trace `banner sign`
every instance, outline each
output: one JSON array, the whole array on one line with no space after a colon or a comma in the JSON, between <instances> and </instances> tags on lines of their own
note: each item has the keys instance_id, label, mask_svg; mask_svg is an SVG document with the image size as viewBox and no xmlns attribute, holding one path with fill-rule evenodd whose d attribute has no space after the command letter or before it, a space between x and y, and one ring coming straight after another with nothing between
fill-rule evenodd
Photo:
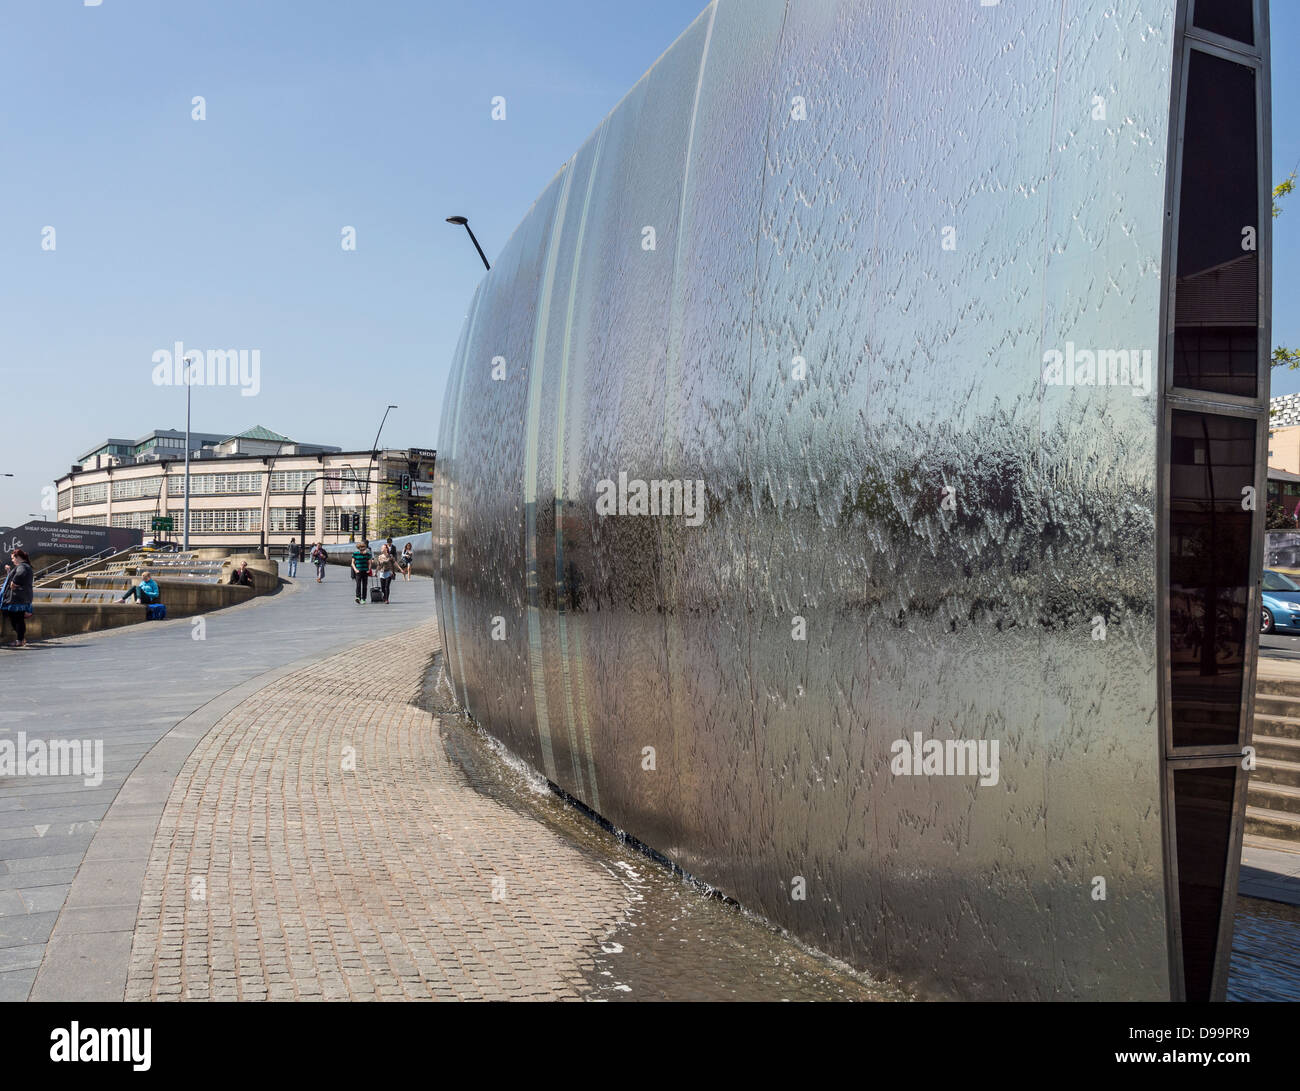
<instances>
[{"instance_id":1,"label":"banner sign","mask_svg":"<svg viewBox=\"0 0 1300 1091\"><path fill-rule=\"evenodd\" d=\"M22 548L30 555L87 556L101 551L111 546L119 550L141 545L143 531L136 529L96 526L71 523L33 521L21 526L4 531L2 550L6 553L15 548Z\"/></svg>"}]
</instances>

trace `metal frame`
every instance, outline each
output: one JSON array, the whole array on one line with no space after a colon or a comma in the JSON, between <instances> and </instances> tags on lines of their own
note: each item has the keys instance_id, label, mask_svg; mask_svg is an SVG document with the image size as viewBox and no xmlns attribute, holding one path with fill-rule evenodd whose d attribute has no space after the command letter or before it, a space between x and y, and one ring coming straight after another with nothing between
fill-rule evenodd
<instances>
[{"instance_id":1,"label":"metal frame","mask_svg":"<svg viewBox=\"0 0 1300 1091\"><path fill-rule=\"evenodd\" d=\"M1194 27L1194 0L1181 0L1175 28L1165 220L1162 259L1165 282L1160 315L1160 396L1157 495L1157 662L1159 679L1161 798L1172 1000L1185 1000L1175 805L1174 774L1183 768L1232 767L1236 769L1225 875L1210 999L1225 998L1240 856L1239 847L1243 836L1249 777L1241 767L1243 752L1253 739L1254 700L1258 666L1257 623L1261 592L1258 574L1263 566L1271 364L1272 158L1267 136L1271 131L1270 31L1267 2L1253 0L1254 46ZM1236 748L1221 746L1173 747L1169 613L1171 460L1169 450L1172 416L1175 409L1256 420L1255 478L1256 500L1252 529L1247 624L1256 641L1245 648ZM1255 398L1176 387L1173 382L1174 319L1187 79L1193 49L1250 67L1255 70L1256 148L1260 187L1257 221L1258 299L1257 385Z\"/></svg>"}]
</instances>

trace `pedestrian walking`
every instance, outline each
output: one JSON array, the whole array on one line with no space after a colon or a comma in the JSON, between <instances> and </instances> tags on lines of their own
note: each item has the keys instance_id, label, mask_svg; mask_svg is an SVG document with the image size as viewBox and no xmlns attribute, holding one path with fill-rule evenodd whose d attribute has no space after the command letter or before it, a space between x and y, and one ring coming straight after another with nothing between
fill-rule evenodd
<instances>
[{"instance_id":1,"label":"pedestrian walking","mask_svg":"<svg viewBox=\"0 0 1300 1091\"><path fill-rule=\"evenodd\" d=\"M0 609L3 613L3 618L13 627L16 639L9 646L21 648L26 646L26 620L33 616L32 604L33 600L34 574L28 556L24 550L16 548L10 554L12 564L6 565L6 575L0 589Z\"/></svg>"},{"instance_id":2,"label":"pedestrian walking","mask_svg":"<svg viewBox=\"0 0 1300 1091\"><path fill-rule=\"evenodd\" d=\"M389 604L389 597L392 581L396 573L396 558L389 546L384 545L373 567L378 574L382 600L385 604Z\"/></svg>"},{"instance_id":3,"label":"pedestrian walking","mask_svg":"<svg viewBox=\"0 0 1300 1091\"><path fill-rule=\"evenodd\" d=\"M399 566L405 581L409 583L413 561L412 543L407 542L404 547L400 559Z\"/></svg>"},{"instance_id":4,"label":"pedestrian walking","mask_svg":"<svg viewBox=\"0 0 1300 1091\"><path fill-rule=\"evenodd\" d=\"M351 567L354 577L356 602L361 605L367 601L368 585L372 556L367 539L362 539L357 548L352 555Z\"/></svg>"},{"instance_id":5,"label":"pedestrian walking","mask_svg":"<svg viewBox=\"0 0 1300 1091\"><path fill-rule=\"evenodd\" d=\"M328 562L328 555L324 547L322 542L318 542L313 548L311 556L317 570L317 577L316 582L320 583L323 582L326 566Z\"/></svg>"},{"instance_id":6,"label":"pedestrian walking","mask_svg":"<svg viewBox=\"0 0 1300 1091\"><path fill-rule=\"evenodd\" d=\"M301 548L294 538L291 538L289 545L288 558L288 574L290 578L295 578L297 574L297 569L301 554Z\"/></svg>"}]
</instances>

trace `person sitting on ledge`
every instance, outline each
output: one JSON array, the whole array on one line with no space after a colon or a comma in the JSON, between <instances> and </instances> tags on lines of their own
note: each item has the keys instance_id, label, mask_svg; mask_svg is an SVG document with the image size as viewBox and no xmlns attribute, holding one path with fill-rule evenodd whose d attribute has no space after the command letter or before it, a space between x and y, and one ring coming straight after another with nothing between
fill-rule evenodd
<instances>
[{"instance_id":1,"label":"person sitting on ledge","mask_svg":"<svg viewBox=\"0 0 1300 1091\"><path fill-rule=\"evenodd\" d=\"M140 583L129 588L127 592L117 601L124 604L129 597L146 606L158 603L160 599L160 591L156 582L152 579L151 574L148 570L142 570Z\"/></svg>"},{"instance_id":2,"label":"person sitting on ledge","mask_svg":"<svg viewBox=\"0 0 1300 1091\"><path fill-rule=\"evenodd\" d=\"M238 570L232 570L229 583L252 587L254 585L253 574L246 561L241 564Z\"/></svg>"}]
</instances>

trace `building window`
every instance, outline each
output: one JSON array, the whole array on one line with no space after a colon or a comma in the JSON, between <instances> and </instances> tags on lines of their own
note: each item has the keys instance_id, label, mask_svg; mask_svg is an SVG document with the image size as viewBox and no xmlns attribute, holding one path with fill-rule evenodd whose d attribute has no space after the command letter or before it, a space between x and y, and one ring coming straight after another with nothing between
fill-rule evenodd
<instances>
[{"instance_id":1,"label":"building window","mask_svg":"<svg viewBox=\"0 0 1300 1091\"><path fill-rule=\"evenodd\" d=\"M103 503L107 501L108 495L107 481L95 484L76 486L73 491L74 504L82 504Z\"/></svg>"},{"instance_id":2,"label":"building window","mask_svg":"<svg viewBox=\"0 0 1300 1091\"><path fill-rule=\"evenodd\" d=\"M145 498L155 498L159 496L161 483L159 478L155 476L113 480L111 493L113 501Z\"/></svg>"},{"instance_id":3,"label":"building window","mask_svg":"<svg viewBox=\"0 0 1300 1091\"><path fill-rule=\"evenodd\" d=\"M62 512L69 509L72 505L72 489L64 489L58 493L58 511Z\"/></svg>"},{"instance_id":4,"label":"building window","mask_svg":"<svg viewBox=\"0 0 1300 1091\"><path fill-rule=\"evenodd\" d=\"M79 516L75 521L77 525L106 526L106 515L97 515Z\"/></svg>"},{"instance_id":5,"label":"building window","mask_svg":"<svg viewBox=\"0 0 1300 1091\"><path fill-rule=\"evenodd\" d=\"M276 471L271 474L271 493L301 493L315 477L319 476L319 471L315 470L305 471Z\"/></svg>"},{"instance_id":6,"label":"building window","mask_svg":"<svg viewBox=\"0 0 1300 1091\"><path fill-rule=\"evenodd\" d=\"M1193 24L1196 28L1224 36L1249 45L1254 45L1253 10L1253 0L1195 0Z\"/></svg>"},{"instance_id":7,"label":"building window","mask_svg":"<svg viewBox=\"0 0 1300 1091\"><path fill-rule=\"evenodd\" d=\"M154 512L149 511L129 512L121 513L115 512L112 516L111 526L116 527L134 529L149 529ZM104 517L100 516L101 524ZM78 520L82 522L87 520Z\"/></svg>"},{"instance_id":8,"label":"building window","mask_svg":"<svg viewBox=\"0 0 1300 1091\"><path fill-rule=\"evenodd\" d=\"M268 533L276 534L298 534L301 508L270 508L269 513ZM307 507L306 512L306 529L304 533L309 536L314 534L316 529L315 522L316 513L314 507Z\"/></svg>"},{"instance_id":9,"label":"building window","mask_svg":"<svg viewBox=\"0 0 1300 1091\"><path fill-rule=\"evenodd\" d=\"M327 471L329 475L325 482L325 492L330 493L340 493L365 492L367 488L366 481L368 474L351 467L343 467Z\"/></svg>"},{"instance_id":10,"label":"building window","mask_svg":"<svg viewBox=\"0 0 1300 1091\"><path fill-rule=\"evenodd\" d=\"M344 508L332 507L325 510L325 534L336 534L341 533L340 526L340 515L344 513L350 516L360 516L360 508Z\"/></svg>"},{"instance_id":11,"label":"building window","mask_svg":"<svg viewBox=\"0 0 1300 1091\"><path fill-rule=\"evenodd\" d=\"M248 473L212 473L192 474L190 478L190 495L195 496L260 494L263 476L259 471ZM168 496L184 496L184 475L173 475L168 478Z\"/></svg>"},{"instance_id":12,"label":"building window","mask_svg":"<svg viewBox=\"0 0 1300 1091\"><path fill-rule=\"evenodd\" d=\"M261 509L229 509L205 510L191 510L190 517L190 533L208 534L227 533L248 533L259 532L261 528Z\"/></svg>"},{"instance_id":13,"label":"building window","mask_svg":"<svg viewBox=\"0 0 1300 1091\"><path fill-rule=\"evenodd\" d=\"M1189 54L1176 261L1174 385L1247 397L1256 396L1259 366L1258 305L1258 251L1244 247L1245 233L1258 231L1260 206L1256 136L1256 79L1254 69L1194 48Z\"/></svg>"}]
</instances>

